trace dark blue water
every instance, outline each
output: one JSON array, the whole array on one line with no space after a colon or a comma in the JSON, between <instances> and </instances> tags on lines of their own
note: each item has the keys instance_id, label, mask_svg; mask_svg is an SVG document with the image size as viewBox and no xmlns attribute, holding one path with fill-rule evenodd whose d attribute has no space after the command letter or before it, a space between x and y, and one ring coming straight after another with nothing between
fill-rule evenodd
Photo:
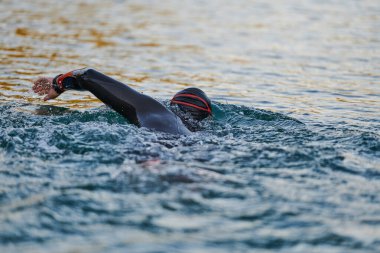
<instances>
[{"instance_id":1,"label":"dark blue water","mask_svg":"<svg viewBox=\"0 0 380 253\"><path fill-rule=\"evenodd\" d=\"M0 111L0 241L3 252L241 252L376 252L380 247L379 230L380 218L380 143L379 128L312 121L306 122L280 114L249 107L214 103L215 116L198 125L200 130L189 136L175 136L138 128L127 123L120 115L105 107L80 111L46 105L37 106L26 103L1 103Z\"/></svg>"}]
</instances>

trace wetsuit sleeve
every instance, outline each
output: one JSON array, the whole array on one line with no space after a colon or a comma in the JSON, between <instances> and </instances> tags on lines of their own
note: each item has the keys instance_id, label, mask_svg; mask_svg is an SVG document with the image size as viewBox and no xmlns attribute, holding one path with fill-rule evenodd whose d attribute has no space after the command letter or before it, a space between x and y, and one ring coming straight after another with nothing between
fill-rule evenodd
<instances>
[{"instance_id":1,"label":"wetsuit sleeve","mask_svg":"<svg viewBox=\"0 0 380 253\"><path fill-rule=\"evenodd\" d=\"M64 79L64 89L81 90L85 90L89 91L106 104L125 117L132 123L139 126L145 126L144 122L144 115L151 115L155 114L164 116L167 112L167 109L160 103L154 99L141 93L118 81L93 69L82 69L78 70L74 70L72 76Z\"/></svg>"},{"instance_id":2,"label":"wetsuit sleeve","mask_svg":"<svg viewBox=\"0 0 380 253\"><path fill-rule=\"evenodd\" d=\"M75 77L68 77L63 80L63 84L64 90L85 90L80 84Z\"/></svg>"},{"instance_id":3,"label":"wetsuit sleeve","mask_svg":"<svg viewBox=\"0 0 380 253\"><path fill-rule=\"evenodd\" d=\"M58 77L57 83L62 91L67 90L88 90L104 103L128 119L129 122L141 127L145 127L168 133L179 134L189 134L190 132L179 118L162 104L151 97L143 94L124 84L116 80L93 69L82 69L72 71L63 75L62 78Z\"/></svg>"}]
</instances>

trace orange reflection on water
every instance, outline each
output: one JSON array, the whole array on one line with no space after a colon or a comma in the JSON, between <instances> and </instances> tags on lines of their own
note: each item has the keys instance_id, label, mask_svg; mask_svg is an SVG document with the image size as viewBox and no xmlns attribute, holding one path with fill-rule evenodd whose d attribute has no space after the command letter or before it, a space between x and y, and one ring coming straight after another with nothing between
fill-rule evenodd
<instances>
[{"instance_id":1,"label":"orange reflection on water","mask_svg":"<svg viewBox=\"0 0 380 253\"><path fill-rule=\"evenodd\" d=\"M355 118L359 114L356 104L362 104L371 116L380 110L379 95L380 91L378 67L379 59L375 57L379 42L374 29L379 19L372 2L366 0L356 4L366 11L360 12L352 5L342 5L337 2L327 4L314 2L282 1L269 4L265 1L235 1L223 2L207 1L200 5L193 2L172 1L168 2L134 1L77 1L69 3L37 0L27 2L3 1L0 15L1 29L0 55L2 72L0 76L1 102L12 101L53 104L73 108L86 108L100 105L99 101L87 93L68 92L55 101L43 102L30 92L32 81L39 76L52 76L74 69L85 67L95 68L147 94L162 98L170 98L177 90L192 86L202 87L209 96L222 102L236 103L299 115L305 113L329 116L342 113L335 108L343 108L344 116Z\"/></svg>"}]
</instances>

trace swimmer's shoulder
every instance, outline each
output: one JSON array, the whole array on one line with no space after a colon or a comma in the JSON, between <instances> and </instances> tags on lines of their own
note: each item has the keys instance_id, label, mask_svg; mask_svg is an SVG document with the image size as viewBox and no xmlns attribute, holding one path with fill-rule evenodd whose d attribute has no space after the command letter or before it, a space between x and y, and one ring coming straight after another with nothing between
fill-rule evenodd
<instances>
[{"instance_id":1,"label":"swimmer's shoulder","mask_svg":"<svg viewBox=\"0 0 380 253\"><path fill-rule=\"evenodd\" d=\"M191 134L191 133L183 123L175 114L171 112L168 112L163 114L161 113L150 113L142 115L139 116L139 120L141 128L142 127L146 127L150 129L153 129L157 131L163 132L180 135L187 135Z\"/></svg>"}]
</instances>

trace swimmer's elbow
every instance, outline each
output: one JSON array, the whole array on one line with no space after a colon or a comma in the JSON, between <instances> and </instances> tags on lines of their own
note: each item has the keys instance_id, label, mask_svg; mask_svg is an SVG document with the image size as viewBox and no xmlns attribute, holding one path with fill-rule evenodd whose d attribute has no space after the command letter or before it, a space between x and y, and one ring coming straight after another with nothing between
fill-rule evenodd
<instances>
[{"instance_id":1,"label":"swimmer's elbow","mask_svg":"<svg viewBox=\"0 0 380 253\"><path fill-rule=\"evenodd\" d=\"M76 70L73 71L73 75L77 77L89 75L91 75L95 72L98 72L95 69L87 67L84 68Z\"/></svg>"},{"instance_id":2,"label":"swimmer's elbow","mask_svg":"<svg viewBox=\"0 0 380 253\"><path fill-rule=\"evenodd\" d=\"M86 68L84 74L89 75L94 75L92 74L97 73L97 71L95 69L91 68Z\"/></svg>"}]
</instances>

